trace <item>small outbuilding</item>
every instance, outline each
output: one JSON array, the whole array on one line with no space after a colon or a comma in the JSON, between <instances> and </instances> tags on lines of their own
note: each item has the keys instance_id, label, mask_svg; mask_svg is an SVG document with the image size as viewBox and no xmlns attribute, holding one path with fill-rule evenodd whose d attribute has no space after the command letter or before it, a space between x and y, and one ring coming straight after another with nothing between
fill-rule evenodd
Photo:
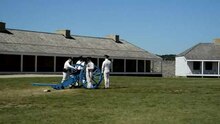
<instances>
[{"instance_id":1,"label":"small outbuilding","mask_svg":"<svg viewBox=\"0 0 220 124\"><path fill-rule=\"evenodd\" d=\"M178 76L184 76L188 77L191 76L210 77L220 77L220 39L215 39L213 43L200 43L187 50L180 54L174 59L176 59L175 70L175 75Z\"/></svg>"}]
</instances>

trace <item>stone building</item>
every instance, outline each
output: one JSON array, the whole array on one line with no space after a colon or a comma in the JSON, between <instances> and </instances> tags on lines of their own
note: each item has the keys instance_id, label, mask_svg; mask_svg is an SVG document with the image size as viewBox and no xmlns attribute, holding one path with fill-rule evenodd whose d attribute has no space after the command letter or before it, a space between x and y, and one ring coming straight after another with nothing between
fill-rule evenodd
<instances>
[{"instance_id":1,"label":"stone building","mask_svg":"<svg viewBox=\"0 0 220 124\"><path fill-rule=\"evenodd\" d=\"M130 43L125 40L121 39L119 35L110 35L106 37L95 37L87 36L71 35L70 30L58 30L54 33L32 31L6 28L6 23L0 21L0 74L16 73L59 73L62 71L64 62L66 61L68 57L74 57L76 62L77 57L80 56L88 57L89 56L93 58L92 60L96 65L100 67L104 59L105 54L109 55L112 62L112 74L119 75L161 75L161 64L157 65L162 62L161 58Z\"/></svg>"},{"instance_id":2,"label":"stone building","mask_svg":"<svg viewBox=\"0 0 220 124\"><path fill-rule=\"evenodd\" d=\"M194 76L205 77L220 77L220 39L215 39L213 43L200 43L194 46L179 54L176 58L175 71L175 75L178 76L190 77L191 76L196 77Z\"/></svg>"}]
</instances>

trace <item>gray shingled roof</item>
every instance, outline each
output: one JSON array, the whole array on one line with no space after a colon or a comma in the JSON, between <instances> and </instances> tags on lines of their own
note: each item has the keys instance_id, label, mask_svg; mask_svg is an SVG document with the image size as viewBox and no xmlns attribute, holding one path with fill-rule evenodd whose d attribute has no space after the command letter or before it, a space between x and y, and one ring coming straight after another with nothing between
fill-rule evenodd
<instances>
[{"instance_id":1,"label":"gray shingled roof","mask_svg":"<svg viewBox=\"0 0 220 124\"><path fill-rule=\"evenodd\" d=\"M220 60L220 44L212 43L200 43L198 44L178 55L179 56L184 56L188 59L195 60Z\"/></svg>"},{"instance_id":2,"label":"gray shingled roof","mask_svg":"<svg viewBox=\"0 0 220 124\"><path fill-rule=\"evenodd\" d=\"M69 39L60 34L52 33L39 32L19 30L12 29L8 29L9 33L0 33L0 53L11 53L24 54L45 55L68 56L76 56L80 55L89 56L94 56L101 57L105 54L107 54L115 58L128 58L155 59L159 59L161 58L140 48L124 40L119 40L123 43L117 43L112 39L109 38L93 37L84 36L72 35L73 39Z\"/></svg>"}]
</instances>

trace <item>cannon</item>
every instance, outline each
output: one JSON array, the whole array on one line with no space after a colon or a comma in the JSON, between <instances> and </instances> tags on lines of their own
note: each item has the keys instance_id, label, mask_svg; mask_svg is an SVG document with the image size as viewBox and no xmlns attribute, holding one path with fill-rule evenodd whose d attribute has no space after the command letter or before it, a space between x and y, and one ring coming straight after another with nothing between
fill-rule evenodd
<instances>
[{"instance_id":1,"label":"cannon","mask_svg":"<svg viewBox=\"0 0 220 124\"><path fill-rule=\"evenodd\" d=\"M86 71L86 67L78 64L76 64L72 65L76 68L80 66L84 68L78 73L76 73L76 69L75 71L74 69L69 78L69 79L66 80L62 83L57 84L43 83L34 83L31 85L36 86L48 86L52 87L52 88L57 90L64 89L70 86L71 85L76 85L74 84L79 83L79 85L85 87L83 88L87 88ZM103 78L102 75L101 71L98 66L94 66L92 78L92 83L93 87L91 88L95 89L98 88L101 83Z\"/></svg>"}]
</instances>

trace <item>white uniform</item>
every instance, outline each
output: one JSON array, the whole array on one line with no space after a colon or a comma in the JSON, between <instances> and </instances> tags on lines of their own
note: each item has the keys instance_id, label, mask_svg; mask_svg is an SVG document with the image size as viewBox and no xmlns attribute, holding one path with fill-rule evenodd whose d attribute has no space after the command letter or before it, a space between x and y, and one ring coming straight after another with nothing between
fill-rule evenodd
<instances>
[{"instance_id":1,"label":"white uniform","mask_svg":"<svg viewBox=\"0 0 220 124\"><path fill-rule=\"evenodd\" d=\"M78 65L77 70L82 70L85 65L85 62L80 60L79 59L76 63L76 64L81 65L83 66L79 66Z\"/></svg>"},{"instance_id":2,"label":"white uniform","mask_svg":"<svg viewBox=\"0 0 220 124\"><path fill-rule=\"evenodd\" d=\"M106 58L103 62L102 65L102 73L104 74L105 88L109 88L110 82L109 77L111 66L111 61Z\"/></svg>"},{"instance_id":3,"label":"white uniform","mask_svg":"<svg viewBox=\"0 0 220 124\"><path fill-rule=\"evenodd\" d=\"M77 66L77 67L78 75L82 69L83 70L84 65L85 67L85 62L80 60L79 60L75 63L82 66ZM79 81L78 80L75 84L75 86L78 86L79 85Z\"/></svg>"},{"instance_id":4,"label":"white uniform","mask_svg":"<svg viewBox=\"0 0 220 124\"><path fill-rule=\"evenodd\" d=\"M94 67L94 64L91 60L86 66L86 76L87 84L87 88L93 88L92 81L93 71Z\"/></svg>"},{"instance_id":5,"label":"white uniform","mask_svg":"<svg viewBox=\"0 0 220 124\"><path fill-rule=\"evenodd\" d=\"M71 60L69 58L64 64L64 70L65 70L67 71L63 71L63 77L61 83L62 83L69 78L70 73L69 69L76 69L74 67L70 65Z\"/></svg>"}]
</instances>

